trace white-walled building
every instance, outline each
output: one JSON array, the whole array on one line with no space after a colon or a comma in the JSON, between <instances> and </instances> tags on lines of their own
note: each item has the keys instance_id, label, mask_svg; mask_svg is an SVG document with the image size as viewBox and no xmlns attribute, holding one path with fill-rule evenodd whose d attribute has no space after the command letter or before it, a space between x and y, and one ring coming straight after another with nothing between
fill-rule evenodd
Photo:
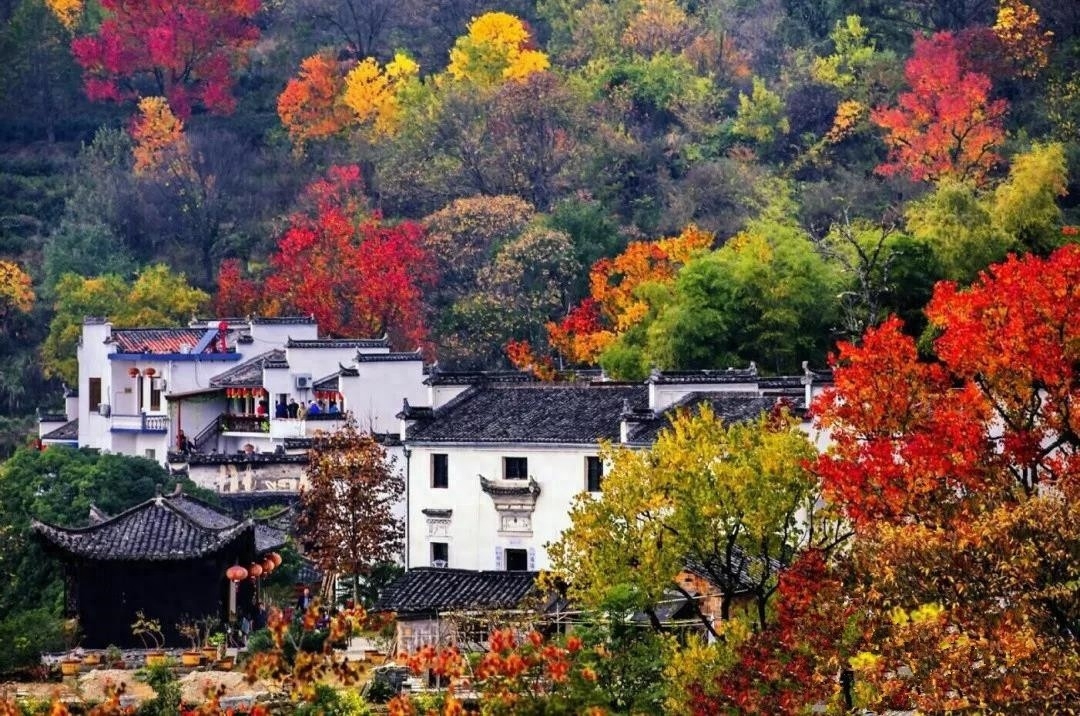
<instances>
[{"instance_id":1,"label":"white-walled building","mask_svg":"<svg viewBox=\"0 0 1080 716\"><path fill-rule=\"evenodd\" d=\"M744 370L655 373L643 384L606 382L547 384L532 382L520 375L434 374L428 378L430 405L421 408L409 402L400 414L407 461L407 567L445 567L470 570L541 570L551 567L545 547L570 525L569 510L574 497L583 492L602 492L602 466L598 457L598 441L641 447L652 445L673 409L710 403L717 415L726 421L749 420L772 408L783 397L802 407L831 377L807 370L804 376L759 379L755 367Z\"/></svg>"},{"instance_id":2,"label":"white-walled building","mask_svg":"<svg viewBox=\"0 0 1080 716\"><path fill-rule=\"evenodd\" d=\"M308 441L318 432L334 430L349 413L363 430L390 435L388 450L400 456L397 413L404 398L419 402L428 396L420 352L393 353L387 339L320 339L315 321L304 317L199 320L183 328L114 328L104 319L86 319L78 348L79 384L68 399L66 416L42 416L38 429L43 443L75 445L128 455L147 457L189 474L200 485L226 493L296 491L302 478ZM322 402L322 413L300 419L288 406Z\"/></svg>"}]
</instances>

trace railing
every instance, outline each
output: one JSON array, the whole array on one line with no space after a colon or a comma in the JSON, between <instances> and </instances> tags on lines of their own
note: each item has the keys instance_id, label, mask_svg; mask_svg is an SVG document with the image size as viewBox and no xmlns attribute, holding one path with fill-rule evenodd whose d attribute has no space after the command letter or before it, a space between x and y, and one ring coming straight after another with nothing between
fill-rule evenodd
<instances>
[{"instance_id":1,"label":"railing","mask_svg":"<svg viewBox=\"0 0 1080 716\"><path fill-rule=\"evenodd\" d=\"M110 427L110 431L145 432L161 433L168 431L169 421L168 415L148 415L144 413L133 415L118 414L112 413Z\"/></svg>"},{"instance_id":2,"label":"railing","mask_svg":"<svg viewBox=\"0 0 1080 716\"><path fill-rule=\"evenodd\" d=\"M221 430L219 426L220 416L212 421L204 428L199 432L191 442L191 449L197 452L202 452L204 447L209 443L216 439Z\"/></svg>"},{"instance_id":3,"label":"railing","mask_svg":"<svg viewBox=\"0 0 1080 716\"><path fill-rule=\"evenodd\" d=\"M221 432L264 433L269 433L270 429L270 422L268 417L262 416L246 416L223 414L218 417Z\"/></svg>"}]
</instances>

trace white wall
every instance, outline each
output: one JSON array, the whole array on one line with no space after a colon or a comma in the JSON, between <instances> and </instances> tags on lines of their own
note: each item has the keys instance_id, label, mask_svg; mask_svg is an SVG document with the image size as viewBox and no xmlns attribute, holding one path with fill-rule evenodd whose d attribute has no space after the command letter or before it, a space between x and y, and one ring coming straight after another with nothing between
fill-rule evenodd
<instances>
[{"instance_id":1,"label":"white wall","mask_svg":"<svg viewBox=\"0 0 1080 716\"><path fill-rule=\"evenodd\" d=\"M441 446L431 444L410 446L408 490L409 530L408 567L430 566L430 543L446 541L449 545L449 567L478 570L503 569L496 555L507 547L531 550L530 569L546 569L551 565L544 545L557 539L570 522L569 509L574 496L585 490L586 456L597 455L597 447L586 445ZM499 516L491 496L481 490L478 474L501 482L504 457L527 457L529 473L542 488L532 515L532 535L521 535L500 531ZM430 536L424 509L453 509L447 536ZM445 452L448 456L449 488L439 490L431 487L431 455ZM525 480L500 483L525 486Z\"/></svg>"},{"instance_id":2,"label":"white wall","mask_svg":"<svg viewBox=\"0 0 1080 716\"><path fill-rule=\"evenodd\" d=\"M421 405L427 396L427 390L423 383L424 378L422 359L408 361L360 362L354 365L358 372L358 377L343 376L339 380L339 387L344 397L345 409L352 412L361 430L382 433L396 432L400 426L396 414L402 409L403 399L408 399L411 405Z\"/></svg>"}]
</instances>

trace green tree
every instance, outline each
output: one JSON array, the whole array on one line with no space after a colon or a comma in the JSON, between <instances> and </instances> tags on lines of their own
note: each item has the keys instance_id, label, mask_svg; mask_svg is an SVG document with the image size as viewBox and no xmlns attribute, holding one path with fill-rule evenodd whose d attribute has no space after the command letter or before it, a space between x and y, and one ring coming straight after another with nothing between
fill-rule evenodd
<instances>
[{"instance_id":1,"label":"green tree","mask_svg":"<svg viewBox=\"0 0 1080 716\"><path fill-rule=\"evenodd\" d=\"M995 224L1018 241L1022 245L1037 253L1046 254L1059 245L1061 240L1062 211L1057 202L1059 198L1066 195L1068 182L1064 146L1059 143L1036 145L1030 150L1013 158L1007 179L994 190L990 212Z\"/></svg>"},{"instance_id":2,"label":"green tree","mask_svg":"<svg viewBox=\"0 0 1080 716\"><path fill-rule=\"evenodd\" d=\"M87 525L91 504L110 514L115 514L153 496L159 488L166 492L177 483L159 464L151 460L61 447L51 447L43 451L22 448L0 466L0 565L0 570L6 577L0 585L0 620L20 611L44 607L58 615L63 589L56 561L46 556L37 541L30 539L30 519L66 526ZM205 493L190 483L185 483L185 490L200 495Z\"/></svg>"},{"instance_id":3,"label":"green tree","mask_svg":"<svg viewBox=\"0 0 1080 716\"><path fill-rule=\"evenodd\" d=\"M753 81L751 95L740 93L738 110L732 130L735 134L752 141L767 148L773 145L790 131L790 124L785 112L784 102L779 95L768 88L762 79L755 77Z\"/></svg>"},{"instance_id":4,"label":"green tree","mask_svg":"<svg viewBox=\"0 0 1080 716\"><path fill-rule=\"evenodd\" d=\"M766 219L753 222L751 227L716 251L689 262L678 274L669 301L659 309L656 320L647 329L646 354L656 366L675 368L717 368L754 361L776 372L796 370L802 361L822 361L830 342L830 334L837 320L837 296L843 289L843 275L816 251L812 242L801 230L787 223Z\"/></svg>"},{"instance_id":5,"label":"green tree","mask_svg":"<svg viewBox=\"0 0 1080 716\"><path fill-rule=\"evenodd\" d=\"M88 279L71 273L64 275L56 286L56 312L49 327L49 334L42 348L43 366L46 375L60 377L72 384L77 383L78 373L76 346L80 337L84 318L88 316L107 316L115 327L182 325L209 302L209 295L188 285L184 275L171 272L163 263L144 268L131 284L113 273Z\"/></svg>"},{"instance_id":6,"label":"green tree","mask_svg":"<svg viewBox=\"0 0 1080 716\"><path fill-rule=\"evenodd\" d=\"M611 466L604 478L602 499L581 494L571 508L571 525L549 549L555 570L566 577L572 598L588 608L599 609L615 594L631 594L634 608L648 613L655 629L661 626L654 609L668 589L682 589L673 579L690 561L721 592L721 618L729 619L734 596L745 590L752 595L756 608L752 619L763 627L768 617L768 602L775 590L777 567L788 562L799 546L820 538L807 526L815 523L799 513L812 516L816 484L804 466L816 452L796 423L783 414L757 418L744 423L724 424L706 403L695 413L681 410L648 451L602 446L602 458ZM700 616L707 629L714 630L711 620Z\"/></svg>"},{"instance_id":7,"label":"green tree","mask_svg":"<svg viewBox=\"0 0 1080 716\"><path fill-rule=\"evenodd\" d=\"M946 278L962 282L969 282L985 267L1004 258L1007 253L1018 248L1015 240L995 224L990 209L971 185L943 179L933 193L907 207L906 220L908 232L915 238L931 246L942 266Z\"/></svg>"}]
</instances>

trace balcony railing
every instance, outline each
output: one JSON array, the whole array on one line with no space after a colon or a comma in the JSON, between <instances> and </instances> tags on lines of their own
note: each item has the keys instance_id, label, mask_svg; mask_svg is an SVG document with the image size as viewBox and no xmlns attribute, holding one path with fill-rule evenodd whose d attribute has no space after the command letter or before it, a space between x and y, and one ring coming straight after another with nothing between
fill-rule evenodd
<instances>
[{"instance_id":1,"label":"balcony railing","mask_svg":"<svg viewBox=\"0 0 1080 716\"><path fill-rule=\"evenodd\" d=\"M262 433L270 433L270 421L268 417L262 416L250 416L223 414L219 417L219 424L221 432Z\"/></svg>"},{"instance_id":2,"label":"balcony railing","mask_svg":"<svg viewBox=\"0 0 1080 716\"><path fill-rule=\"evenodd\" d=\"M168 431L169 423L169 417L165 415L148 415L144 413L133 415L126 415L113 413L111 417L110 430L116 432L137 432L164 433Z\"/></svg>"}]
</instances>

